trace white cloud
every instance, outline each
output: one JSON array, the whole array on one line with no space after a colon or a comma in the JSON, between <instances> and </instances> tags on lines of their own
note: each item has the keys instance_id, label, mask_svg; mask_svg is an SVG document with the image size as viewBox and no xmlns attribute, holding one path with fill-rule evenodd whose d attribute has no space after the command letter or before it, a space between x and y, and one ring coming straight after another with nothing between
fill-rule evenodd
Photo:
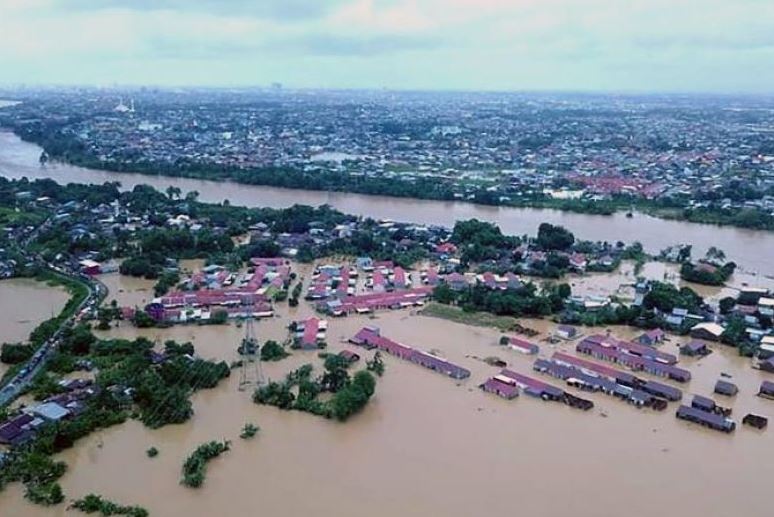
<instances>
[{"instance_id":1,"label":"white cloud","mask_svg":"<svg viewBox=\"0 0 774 517\"><path fill-rule=\"evenodd\" d=\"M277 80L301 86L465 88L675 89L772 91L774 81L774 0L401 0L261 0L167 0L123 2L116 0L0 0L0 63L3 82L95 82L128 81L140 83L246 83ZM211 74L202 73L202 68L219 71Z\"/></svg>"}]
</instances>

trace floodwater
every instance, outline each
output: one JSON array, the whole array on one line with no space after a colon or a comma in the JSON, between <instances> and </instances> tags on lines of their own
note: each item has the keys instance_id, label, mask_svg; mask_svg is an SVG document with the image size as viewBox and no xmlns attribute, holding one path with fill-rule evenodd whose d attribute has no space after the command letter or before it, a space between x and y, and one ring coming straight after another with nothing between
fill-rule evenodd
<instances>
[{"instance_id":1,"label":"floodwater","mask_svg":"<svg viewBox=\"0 0 774 517\"><path fill-rule=\"evenodd\" d=\"M49 286L44 283L29 279L14 278L0 281L0 315L2 315L2 324L0 324L0 343L7 343L24 342L28 340L30 332L40 323L58 314L64 306L69 298L67 291L62 288ZM0 376L7 370L8 365L0 362Z\"/></svg>"},{"instance_id":2,"label":"floodwater","mask_svg":"<svg viewBox=\"0 0 774 517\"><path fill-rule=\"evenodd\" d=\"M640 241L649 252L657 252L666 247L678 243L692 243L696 257L703 255L710 246L716 246L747 270L766 275L774 275L774 233L663 220L640 214L628 219L622 212L612 216L598 216L550 210L483 206L466 203L432 201L343 193L297 190L180 178L100 171L60 164L39 165L40 147L22 141L10 132L0 132L0 175L10 178L52 178L59 182L100 183L116 181L129 190L138 184L148 184L162 191L172 184L184 192L199 191L201 201L220 202L226 199L236 205L282 208L297 204L315 205L328 204L346 213L427 224L452 226L456 220L475 218L496 223L508 234L534 234L541 222L565 225L581 239L609 241Z\"/></svg>"},{"instance_id":3,"label":"floodwater","mask_svg":"<svg viewBox=\"0 0 774 517\"><path fill-rule=\"evenodd\" d=\"M681 280L679 272L680 266L676 264L654 261L644 263L642 268L639 272L635 272L634 262L624 260L618 270L611 273L588 273L581 275L571 274L561 281L567 281L571 285L573 294L587 296L614 296L623 301L632 301L635 296L634 286L639 278L670 283L678 287L688 287L692 289L707 301L716 303L724 297L737 297L740 290L749 287L765 288L774 291L774 279L741 271L734 274L724 286L709 286Z\"/></svg>"},{"instance_id":4,"label":"floodwater","mask_svg":"<svg viewBox=\"0 0 774 517\"><path fill-rule=\"evenodd\" d=\"M152 431L133 421L88 437L60 456L70 467L61 482L70 499L92 492L123 503L144 505L155 516L292 516L310 514L325 516L446 516L495 515L562 516L571 508L578 517L674 515L721 517L738 514L759 517L772 515L765 494L774 473L774 435L741 427L729 436L675 420L673 404L663 413L637 409L602 394L587 395L597 406L588 413L524 396L509 402L480 391L476 386L498 370L478 359L497 355L521 372L530 373L532 358L499 347L497 330L465 326L397 310L372 317L352 317L330 320L329 351L351 348L343 342L364 325L378 325L386 336L426 350L432 350L472 370L471 378L460 383L399 359L386 356L387 370L372 401L361 414L343 424L300 413L253 405L249 393L237 391L238 372L218 388L194 395L195 417L188 423ZM730 373L742 392L734 399L721 399L722 404L733 406L737 421L749 411L771 416L774 403L754 396L764 375L731 350L714 344L715 352L707 358L681 361L695 376L684 392L709 395L721 372ZM177 326L170 329L136 329L124 324L101 335L192 340L201 356L232 360L243 330L233 325L222 327ZM180 468L186 456L202 441L231 438L234 449L209 464L206 484L197 491L179 485ZM23 489L16 485L0 493L2 516L64 516L64 506L46 510L23 500ZM303 302L298 308L278 307L279 317L260 321L256 327L260 339L285 339L288 322L312 314L311 306ZM275 380L304 362L320 363L316 353L295 351L288 360L263 365L265 376ZM554 325L546 320L526 320L522 322L542 333L533 340L541 345L541 356L573 348L571 342L553 346L543 341ZM260 425L261 433L250 442L238 439L239 429L248 421ZM635 329L612 328L620 337L634 337ZM147 458L144 451L152 445L161 451L156 459ZM663 348L674 353L681 339L673 338ZM146 281L136 281L136 289L147 289ZM133 299L131 291L120 298Z\"/></svg>"}]
</instances>

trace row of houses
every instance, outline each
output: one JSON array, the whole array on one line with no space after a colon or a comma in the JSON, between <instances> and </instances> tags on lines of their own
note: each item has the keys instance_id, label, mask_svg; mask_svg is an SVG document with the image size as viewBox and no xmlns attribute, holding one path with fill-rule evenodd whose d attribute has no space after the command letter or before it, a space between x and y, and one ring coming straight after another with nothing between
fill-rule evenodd
<instances>
[{"instance_id":1,"label":"row of houses","mask_svg":"<svg viewBox=\"0 0 774 517\"><path fill-rule=\"evenodd\" d=\"M355 294L357 281L359 274L357 270L347 265L342 266L325 264L317 266L312 276L311 282L307 290L306 299L311 300L324 300L334 296L341 298L346 296Z\"/></svg>"},{"instance_id":2,"label":"row of houses","mask_svg":"<svg viewBox=\"0 0 774 517\"><path fill-rule=\"evenodd\" d=\"M532 377L524 375L509 369L504 369L499 373L486 381L479 386L483 391L508 399L512 399L518 396L520 390L528 395L548 401L559 401L577 409L588 410L593 408L593 402L573 395L557 387Z\"/></svg>"},{"instance_id":3,"label":"row of houses","mask_svg":"<svg viewBox=\"0 0 774 517\"><path fill-rule=\"evenodd\" d=\"M537 359L532 368L537 371L565 381L569 385L585 391L600 392L626 401L638 407L651 407L657 410L664 410L667 405L666 401L640 389L624 385L574 366L569 365L553 360Z\"/></svg>"},{"instance_id":4,"label":"row of houses","mask_svg":"<svg viewBox=\"0 0 774 517\"><path fill-rule=\"evenodd\" d=\"M646 344L636 343L618 339L612 336L608 336L597 334L585 338L583 342L617 350L636 356L666 364L673 365L677 363L678 359L675 355L660 351Z\"/></svg>"},{"instance_id":5,"label":"row of houses","mask_svg":"<svg viewBox=\"0 0 774 517\"><path fill-rule=\"evenodd\" d=\"M469 377L471 372L464 368L439 357L397 342L382 336L378 327L364 327L354 336L349 341L354 344L370 350L375 348L389 354L414 363L456 379L461 380Z\"/></svg>"},{"instance_id":6,"label":"row of houses","mask_svg":"<svg viewBox=\"0 0 774 517\"><path fill-rule=\"evenodd\" d=\"M176 290L155 299L145 307L145 311L155 320L173 323L183 323L195 321L207 322L217 313L225 313L228 318L269 317L273 315L271 300L276 293L287 288L291 278L291 268L285 259L275 258L252 258L253 272L238 275L216 265L208 266L192 275L183 283L191 290Z\"/></svg>"},{"instance_id":7,"label":"row of houses","mask_svg":"<svg viewBox=\"0 0 774 517\"><path fill-rule=\"evenodd\" d=\"M181 305L177 307L168 307L159 302L153 302L145 307L145 312L155 320L171 323L208 322L218 313L225 313L227 318L233 319L256 318L265 318L273 316L273 307L268 301L262 301L239 303L208 303L198 300L189 305Z\"/></svg>"},{"instance_id":8,"label":"row of houses","mask_svg":"<svg viewBox=\"0 0 774 517\"><path fill-rule=\"evenodd\" d=\"M615 369L609 366L577 357L561 352L555 352L552 356L552 360L559 363L577 367L584 371L595 373L624 386L635 388L655 396L671 401L677 401L681 400L683 395L681 390L669 385L655 381L642 379L630 373Z\"/></svg>"},{"instance_id":9,"label":"row of houses","mask_svg":"<svg viewBox=\"0 0 774 517\"><path fill-rule=\"evenodd\" d=\"M342 316L354 313L361 314L371 313L377 310L405 308L424 305L432 293L432 287L418 287L412 289L389 292L364 294L344 297L345 298L327 300L318 304L319 311L335 316Z\"/></svg>"},{"instance_id":10,"label":"row of houses","mask_svg":"<svg viewBox=\"0 0 774 517\"><path fill-rule=\"evenodd\" d=\"M676 366L655 360L646 358L639 355L634 355L616 348L602 345L591 339L587 338L579 342L576 347L576 351L603 360L622 365L634 371L643 371L650 374L684 383L690 381L691 377L690 371Z\"/></svg>"},{"instance_id":11,"label":"row of houses","mask_svg":"<svg viewBox=\"0 0 774 517\"><path fill-rule=\"evenodd\" d=\"M732 432L736 429L736 424L732 419L714 412L703 410L696 407L685 405L681 405L676 412L676 418L696 423L702 426L712 429L728 433Z\"/></svg>"}]
</instances>

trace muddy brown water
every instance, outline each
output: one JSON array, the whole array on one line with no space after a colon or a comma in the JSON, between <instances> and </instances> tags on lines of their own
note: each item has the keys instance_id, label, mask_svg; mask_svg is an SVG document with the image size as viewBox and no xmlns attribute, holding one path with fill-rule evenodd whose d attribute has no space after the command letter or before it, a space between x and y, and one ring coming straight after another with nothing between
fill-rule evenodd
<instances>
[{"instance_id":1,"label":"muddy brown water","mask_svg":"<svg viewBox=\"0 0 774 517\"><path fill-rule=\"evenodd\" d=\"M772 434L740 427L731 437L675 420L673 404L663 413L637 409L603 395L588 395L597 405L588 413L526 397L509 402L481 392L476 385L498 370L477 359L496 354L522 373L530 373L532 358L499 348L497 330L465 326L400 310L370 317L353 317L331 320L328 341L331 352L351 347L342 342L364 325L378 325L388 337L440 354L472 370L472 377L462 383L388 356L387 371L378 384L376 396L363 412L344 425L304 414L254 405L247 392L238 392L236 371L226 384L194 395L195 417L184 424L152 431L133 421L90 436L59 456L71 466L61 481L68 498L94 492L123 503L140 504L158 516L295 516L308 514L338 516L466 516L486 514L549 516L578 515L582 517L673 515L693 516L772 515L765 494L774 473ZM737 421L749 410L773 416L774 403L754 396L763 374L725 347L714 345L715 352L705 359L680 361L695 374L685 393L710 394L721 372L730 373L742 392L734 399L722 399L722 403L733 406ZM144 335L160 342L168 338L193 341L202 357L232 360L243 330L234 325L222 327L179 326L169 329L137 329L124 325L101 334L130 337ZM233 450L209 464L206 484L197 491L179 485L180 467L186 456L202 441L231 438ZM46 510L24 501L22 488L15 484L0 494L0 515L25 516L64 516L64 505ZM277 317L257 323L260 339L285 339L289 321L310 315L313 309L304 303L296 309L280 306ZM289 359L263 366L265 374L274 380L305 362L321 363L315 352L295 352ZM541 356L572 348L572 344L549 345L542 340L554 325L542 320L524 320L524 324L540 331ZM146 296L149 281L120 280L126 291L116 296L121 303ZM239 429L248 421L263 429L253 441L239 440ZM631 338L638 332L627 328L611 328L618 335ZM156 459L147 458L144 451L152 445L161 451ZM674 352L681 340L673 337L663 348Z\"/></svg>"},{"instance_id":2,"label":"muddy brown water","mask_svg":"<svg viewBox=\"0 0 774 517\"><path fill-rule=\"evenodd\" d=\"M6 279L0 281L0 313L2 320L0 324L0 343L27 342L30 333L38 324L58 314L67 302L69 295L63 288L49 286L43 283L28 279ZM0 362L0 376L7 370L8 366Z\"/></svg>"},{"instance_id":3,"label":"muddy brown water","mask_svg":"<svg viewBox=\"0 0 774 517\"><path fill-rule=\"evenodd\" d=\"M118 181L128 190L139 184L148 184L162 191L172 184L184 192L199 191L201 201L220 202L226 199L236 205L282 208L297 204L315 205L328 204L346 213L411 222L452 226L457 220L475 218L496 223L508 234L534 234L541 222L565 225L580 238L613 242L621 240L628 242L639 240L650 252L657 252L666 247L678 243L692 243L695 256L703 255L711 245L723 249L729 257L751 271L774 276L774 233L658 219L640 213L629 219L622 213L606 217L550 210L522 208L494 207L455 202L443 202L343 193L297 190L200 180L103 171L60 164L39 165L40 147L22 141L11 132L0 132L0 175L10 178L51 178L60 182L99 183Z\"/></svg>"}]
</instances>

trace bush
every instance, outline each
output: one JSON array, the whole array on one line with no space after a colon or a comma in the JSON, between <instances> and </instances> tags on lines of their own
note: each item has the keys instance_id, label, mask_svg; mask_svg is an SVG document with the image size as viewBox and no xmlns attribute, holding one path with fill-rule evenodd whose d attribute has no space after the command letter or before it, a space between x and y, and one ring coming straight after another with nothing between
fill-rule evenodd
<instances>
[{"instance_id":1,"label":"bush","mask_svg":"<svg viewBox=\"0 0 774 517\"><path fill-rule=\"evenodd\" d=\"M59 504L65 499L60 485L56 482L48 482L50 483L28 485L24 496L29 499L32 503L48 506Z\"/></svg>"},{"instance_id":2,"label":"bush","mask_svg":"<svg viewBox=\"0 0 774 517\"><path fill-rule=\"evenodd\" d=\"M273 340L268 340L261 348L260 355L261 361L278 361L290 355L284 348L282 345Z\"/></svg>"},{"instance_id":3,"label":"bush","mask_svg":"<svg viewBox=\"0 0 774 517\"><path fill-rule=\"evenodd\" d=\"M243 428L240 434L240 438L245 439L250 439L254 437L260 429L259 427L251 423L247 423Z\"/></svg>"},{"instance_id":4,"label":"bush","mask_svg":"<svg viewBox=\"0 0 774 517\"><path fill-rule=\"evenodd\" d=\"M14 344L6 343L2 345L2 349L0 353L0 362L7 364L20 364L30 359L34 353L34 349L31 345L25 344Z\"/></svg>"},{"instance_id":5,"label":"bush","mask_svg":"<svg viewBox=\"0 0 774 517\"><path fill-rule=\"evenodd\" d=\"M104 499L96 494L89 494L83 498L73 501L70 507L88 514L99 513L104 516L119 515L123 515L129 517L147 517L150 513L145 509L138 506L123 506Z\"/></svg>"},{"instance_id":6,"label":"bush","mask_svg":"<svg viewBox=\"0 0 774 517\"><path fill-rule=\"evenodd\" d=\"M203 484L206 473L206 466L209 461L217 457L230 449L230 442L226 440L222 442L211 441L199 446L186 460L183 465L182 471L183 475L181 482L183 485L194 488L198 488Z\"/></svg>"}]
</instances>

